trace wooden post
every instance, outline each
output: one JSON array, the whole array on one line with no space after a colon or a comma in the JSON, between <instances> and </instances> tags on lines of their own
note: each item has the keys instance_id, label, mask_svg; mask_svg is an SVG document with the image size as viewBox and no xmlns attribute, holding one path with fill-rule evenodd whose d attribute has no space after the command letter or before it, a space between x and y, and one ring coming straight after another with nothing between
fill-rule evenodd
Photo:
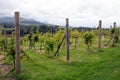
<instances>
[{"instance_id":1,"label":"wooden post","mask_svg":"<svg viewBox=\"0 0 120 80\"><path fill-rule=\"evenodd\" d=\"M112 28L112 26L110 26L110 31Z\"/></svg>"},{"instance_id":2,"label":"wooden post","mask_svg":"<svg viewBox=\"0 0 120 80\"><path fill-rule=\"evenodd\" d=\"M111 36L112 25L111 25L109 30L110 32L109 36L110 35Z\"/></svg>"},{"instance_id":3,"label":"wooden post","mask_svg":"<svg viewBox=\"0 0 120 80\"><path fill-rule=\"evenodd\" d=\"M114 22L113 26L115 29L116 25L116 22Z\"/></svg>"},{"instance_id":4,"label":"wooden post","mask_svg":"<svg viewBox=\"0 0 120 80\"><path fill-rule=\"evenodd\" d=\"M15 12L15 33L16 41L15 39L16 43L15 41L16 45L16 49L15 51L16 59L16 73L19 74L20 74L21 70L20 63L20 33L19 20L19 12Z\"/></svg>"},{"instance_id":5,"label":"wooden post","mask_svg":"<svg viewBox=\"0 0 120 80\"><path fill-rule=\"evenodd\" d=\"M100 52L101 48L101 29L102 21L100 19L98 29L98 52Z\"/></svg>"},{"instance_id":6,"label":"wooden post","mask_svg":"<svg viewBox=\"0 0 120 80\"><path fill-rule=\"evenodd\" d=\"M112 47L116 46L115 45L115 30L113 34L112 32ZM113 23L113 28L117 27L116 26L116 22Z\"/></svg>"},{"instance_id":7,"label":"wooden post","mask_svg":"<svg viewBox=\"0 0 120 80\"><path fill-rule=\"evenodd\" d=\"M66 18L66 60L69 60L69 20L70 19Z\"/></svg>"}]
</instances>

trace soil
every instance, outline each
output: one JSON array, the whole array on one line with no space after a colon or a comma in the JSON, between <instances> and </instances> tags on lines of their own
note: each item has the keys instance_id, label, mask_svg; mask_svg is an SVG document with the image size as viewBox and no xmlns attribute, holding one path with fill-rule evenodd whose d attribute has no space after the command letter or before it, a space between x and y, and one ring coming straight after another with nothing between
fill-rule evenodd
<instances>
[{"instance_id":1,"label":"soil","mask_svg":"<svg viewBox=\"0 0 120 80\"><path fill-rule=\"evenodd\" d=\"M7 76L13 68L13 65L11 65L5 64L2 60L6 57L4 55L0 55L0 75L2 78L2 80L14 80L16 79L12 78L7 77Z\"/></svg>"},{"instance_id":2,"label":"soil","mask_svg":"<svg viewBox=\"0 0 120 80\"><path fill-rule=\"evenodd\" d=\"M0 55L0 60L4 59L4 55Z\"/></svg>"}]
</instances>

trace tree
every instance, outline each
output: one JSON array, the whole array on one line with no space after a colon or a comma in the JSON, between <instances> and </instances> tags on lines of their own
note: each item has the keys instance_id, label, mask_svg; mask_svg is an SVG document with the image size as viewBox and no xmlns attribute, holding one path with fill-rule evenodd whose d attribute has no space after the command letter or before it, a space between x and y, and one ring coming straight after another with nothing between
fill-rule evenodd
<instances>
[{"instance_id":1,"label":"tree","mask_svg":"<svg viewBox=\"0 0 120 80\"><path fill-rule=\"evenodd\" d=\"M86 44L88 48L86 49L89 50L89 48L92 44L94 35L92 34L94 33L88 31L86 32L85 32L83 36L85 44Z\"/></svg>"}]
</instances>

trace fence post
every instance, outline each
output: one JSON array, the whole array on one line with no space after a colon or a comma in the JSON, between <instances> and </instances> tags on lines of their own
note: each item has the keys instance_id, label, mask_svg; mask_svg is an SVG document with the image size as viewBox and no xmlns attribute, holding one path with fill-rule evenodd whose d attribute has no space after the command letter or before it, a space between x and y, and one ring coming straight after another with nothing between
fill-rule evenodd
<instances>
[{"instance_id":1,"label":"fence post","mask_svg":"<svg viewBox=\"0 0 120 80\"><path fill-rule=\"evenodd\" d=\"M19 12L15 12L15 38L16 48L15 52L16 56L16 73L19 74L21 73L20 60L20 31L19 18Z\"/></svg>"},{"instance_id":2,"label":"fence post","mask_svg":"<svg viewBox=\"0 0 120 80\"><path fill-rule=\"evenodd\" d=\"M115 45L115 32L116 32L115 30L113 34L112 32L112 47L116 46ZM116 26L116 22L113 23L113 28L117 27Z\"/></svg>"},{"instance_id":3,"label":"fence post","mask_svg":"<svg viewBox=\"0 0 120 80\"><path fill-rule=\"evenodd\" d=\"M66 18L66 60L67 60L71 59L69 57L69 20L70 19Z\"/></svg>"},{"instance_id":4,"label":"fence post","mask_svg":"<svg viewBox=\"0 0 120 80\"><path fill-rule=\"evenodd\" d=\"M101 48L101 31L102 21L100 19L98 29L98 52L100 52Z\"/></svg>"}]
</instances>

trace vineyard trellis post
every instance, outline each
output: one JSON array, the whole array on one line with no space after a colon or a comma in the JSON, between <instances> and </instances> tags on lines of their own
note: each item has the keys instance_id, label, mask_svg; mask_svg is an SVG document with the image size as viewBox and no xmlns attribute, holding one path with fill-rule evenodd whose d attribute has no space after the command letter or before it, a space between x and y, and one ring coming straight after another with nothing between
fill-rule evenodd
<instances>
[{"instance_id":1,"label":"vineyard trellis post","mask_svg":"<svg viewBox=\"0 0 120 80\"><path fill-rule=\"evenodd\" d=\"M101 32L102 22L103 21L99 20L98 33L98 52L100 52L101 48Z\"/></svg>"},{"instance_id":2,"label":"vineyard trellis post","mask_svg":"<svg viewBox=\"0 0 120 80\"><path fill-rule=\"evenodd\" d=\"M115 45L115 34L116 30L115 32L116 22L113 23L114 32L112 34L112 47L116 46Z\"/></svg>"},{"instance_id":3,"label":"vineyard trellis post","mask_svg":"<svg viewBox=\"0 0 120 80\"><path fill-rule=\"evenodd\" d=\"M70 19L66 18L66 60L67 60L71 59L69 57L69 20Z\"/></svg>"},{"instance_id":4,"label":"vineyard trellis post","mask_svg":"<svg viewBox=\"0 0 120 80\"><path fill-rule=\"evenodd\" d=\"M16 73L19 74L21 73L20 58L20 31L19 18L19 12L15 12L15 38L16 48L15 52L16 56Z\"/></svg>"}]
</instances>

